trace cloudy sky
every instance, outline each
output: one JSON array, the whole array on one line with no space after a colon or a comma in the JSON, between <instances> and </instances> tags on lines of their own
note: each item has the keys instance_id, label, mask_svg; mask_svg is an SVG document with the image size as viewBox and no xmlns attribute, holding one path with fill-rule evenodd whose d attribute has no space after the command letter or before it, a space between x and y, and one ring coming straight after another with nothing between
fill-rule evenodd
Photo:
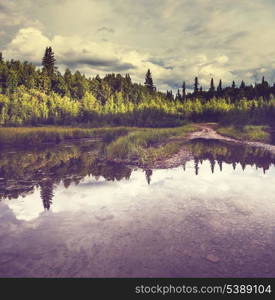
<instances>
[{"instance_id":1,"label":"cloudy sky","mask_svg":"<svg viewBox=\"0 0 275 300\"><path fill-rule=\"evenodd\" d=\"M27 60L39 65L46 46L52 46L61 72L67 67L79 70L92 78L97 74L103 75L110 72L130 73L133 80L142 83L147 69L151 69L155 83L160 90L175 89L185 80L190 87L196 75L203 87L208 88L211 77L217 82L220 77L226 85L234 80L239 83L242 78L247 83L253 83L260 80L263 75L271 82L275 81L275 17L275 0L140 0L77 0L0 0L0 49L7 60L11 58Z\"/></svg>"}]
</instances>

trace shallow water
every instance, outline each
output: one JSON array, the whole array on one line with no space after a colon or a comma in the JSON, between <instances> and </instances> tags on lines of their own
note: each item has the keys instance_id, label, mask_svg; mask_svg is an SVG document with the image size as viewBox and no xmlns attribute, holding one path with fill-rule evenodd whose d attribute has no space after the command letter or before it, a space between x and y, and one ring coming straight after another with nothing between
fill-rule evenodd
<instances>
[{"instance_id":1,"label":"shallow water","mask_svg":"<svg viewBox=\"0 0 275 300\"><path fill-rule=\"evenodd\" d=\"M274 159L268 152L254 148L236 146L214 141L195 141L188 146L195 155L194 159L174 169L151 170L131 169L123 165L99 162L95 159L98 148L82 147L67 147L60 150L44 149L40 151L11 151L0 154L0 241L0 276L14 276L43 277L47 276L74 277L247 277L275 277L275 176Z\"/></svg>"}]
</instances>

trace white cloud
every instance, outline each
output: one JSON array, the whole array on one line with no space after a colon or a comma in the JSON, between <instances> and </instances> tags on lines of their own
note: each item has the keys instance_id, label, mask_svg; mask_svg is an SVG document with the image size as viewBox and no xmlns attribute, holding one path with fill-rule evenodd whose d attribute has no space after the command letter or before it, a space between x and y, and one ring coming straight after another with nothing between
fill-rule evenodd
<instances>
[{"instance_id":1,"label":"white cloud","mask_svg":"<svg viewBox=\"0 0 275 300\"><path fill-rule=\"evenodd\" d=\"M275 76L271 66L275 64L275 37L273 30L275 23L274 15L275 9L275 4L271 0L253 1L244 0L238 2L227 0L223 1L215 0L156 0L146 1L118 0L114 2L109 0L52 1L12 0L8 2L0 0L0 16L6 36L2 45L8 55L13 55L37 62L41 60L46 40L51 43L59 61L68 64L69 52L75 61L107 60L110 64L104 66L88 64L78 65L79 69L87 71L88 75L103 74L107 72L124 72L128 66L133 79L143 83L145 73L148 68L152 69L153 77L159 88L174 88L184 80L191 85L195 76L199 76L200 81L204 85L209 83L211 77L222 78L224 84L231 84L232 78L236 81L243 79L248 83L253 81L263 74L271 81L275 80ZM27 45L23 43L23 33L28 31L29 36L26 40Z\"/></svg>"}]
</instances>

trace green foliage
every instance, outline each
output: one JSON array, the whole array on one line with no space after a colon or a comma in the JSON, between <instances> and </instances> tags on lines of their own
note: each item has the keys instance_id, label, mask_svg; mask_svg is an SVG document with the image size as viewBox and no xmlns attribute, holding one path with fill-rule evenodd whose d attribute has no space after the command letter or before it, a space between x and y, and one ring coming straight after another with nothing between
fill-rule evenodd
<instances>
[{"instance_id":1,"label":"green foliage","mask_svg":"<svg viewBox=\"0 0 275 300\"><path fill-rule=\"evenodd\" d=\"M152 75L150 70L149 68L146 74L145 81L145 83L144 83L146 87L151 93L155 91L155 88L153 82Z\"/></svg>"},{"instance_id":2,"label":"green foliage","mask_svg":"<svg viewBox=\"0 0 275 300\"><path fill-rule=\"evenodd\" d=\"M161 129L151 129L137 130L117 139L109 145L108 145L106 149L106 153L107 159L114 160L112 159L124 160L137 161L141 163L147 162L156 159L160 157L168 156L173 153L179 149L177 144L165 145L161 145L159 144L171 137L183 137L187 135L187 134L196 130L195 126L189 125L185 125L184 127Z\"/></svg>"},{"instance_id":3,"label":"green foliage","mask_svg":"<svg viewBox=\"0 0 275 300\"><path fill-rule=\"evenodd\" d=\"M41 145L43 143L57 142L61 142L67 140L89 138L94 138L101 137L105 142L109 142L118 137L127 134L131 130L135 130L128 128L124 127L108 128L96 128L90 129L80 128L62 127L53 126L49 127L10 127L0 128L0 146L9 145L13 145L25 147L33 147Z\"/></svg>"},{"instance_id":4,"label":"green foliage","mask_svg":"<svg viewBox=\"0 0 275 300\"><path fill-rule=\"evenodd\" d=\"M42 62L42 71L30 63L13 60L5 61L0 54L0 125L4 126L67 125L79 125L88 127L109 126L169 127L181 126L190 121L211 121L220 122L224 125L233 124L238 124L242 126L249 124L265 124L274 125L275 103L274 97L275 93L275 85L270 86L267 81L263 78L261 83L248 87L243 81L238 89L233 81L232 87L223 88L221 79L216 91L212 78L209 91L203 91L199 84L199 79L195 77L194 92L186 95L186 85L183 81L182 91L178 90L175 98L171 90L164 94L156 90L150 70L146 73L145 85L133 83L129 74L124 75L118 74L108 74L102 78L98 75L94 78L87 78L77 70L74 74L68 68L63 75L56 69L54 54L51 47L47 47Z\"/></svg>"},{"instance_id":5,"label":"green foliage","mask_svg":"<svg viewBox=\"0 0 275 300\"><path fill-rule=\"evenodd\" d=\"M228 136L234 138L242 140L257 141L265 142L269 142L270 140L270 134L266 131L268 128L268 126L261 126L245 125L247 126L239 127L232 126L226 127L219 127L217 130L220 134Z\"/></svg>"},{"instance_id":6,"label":"green foliage","mask_svg":"<svg viewBox=\"0 0 275 300\"><path fill-rule=\"evenodd\" d=\"M47 47L45 51L44 58L43 56L42 61L43 71L46 71L49 76L53 75L53 74L55 71L55 61L54 54L51 47Z\"/></svg>"}]
</instances>

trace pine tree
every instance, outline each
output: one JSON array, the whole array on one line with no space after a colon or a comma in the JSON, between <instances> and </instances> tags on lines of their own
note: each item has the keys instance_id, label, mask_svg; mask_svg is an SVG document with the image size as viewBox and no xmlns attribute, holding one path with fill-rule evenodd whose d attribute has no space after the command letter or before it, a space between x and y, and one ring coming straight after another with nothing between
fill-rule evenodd
<instances>
[{"instance_id":1,"label":"pine tree","mask_svg":"<svg viewBox=\"0 0 275 300\"><path fill-rule=\"evenodd\" d=\"M267 81L266 82L264 75L262 78L261 91L261 95L266 99L270 98L269 97L269 93L268 88L269 90L269 85Z\"/></svg>"},{"instance_id":2,"label":"pine tree","mask_svg":"<svg viewBox=\"0 0 275 300\"><path fill-rule=\"evenodd\" d=\"M240 89L244 89L245 87L245 82L242 80L241 82Z\"/></svg>"},{"instance_id":3,"label":"pine tree","mask_svg":"<svg viewBox=\"0 0 275 300\"><path fill-rule=\"evenodd\" d=\"M210 98L214 97L215 93L215 89L214 80L215 79L211 78L209 92Z\"/></svg>"},{"instance_id":4,"label":"pine tree","mask_svg":"<svg viewBox=\"0 0 275 300\"><path fill-rule=\"evenodd\" d=\"M235 81L233 79L232 85L232 89L235 89L236 87Z\"/></svg>"},{"instance_id":5,"label":"pine tree","mask_svg":"<svg viewBox=\"0 0 275 300\"><path fill-rule=\"evenodd\" d=\"M53 52L51 47L47 47L45 51L44 57L42 58L42 62L43 70L45 70L49 76L52 76L56 70L55 63L56 61L54 56L54 52Z\"/></svg>"},{"instance_id":6,"label":"pine tree","mask_svg":"<svg viewBox=\"0 0 275 300\"><path fill-rule=\"evenodd\" d=\"M199 88L198 85L199 87L198 77L195 77L194 88L194 94L196 95L198 92Z\"/></svg>"},{"instance_id":7,"label":"pine tree","mask_svg":"<svg viewBox=\"0 0 275 300\"><path fill-rule=\"evenodd\" d=\"M217 88L218 95L221 96L222 92L222 81L220 78L219 84Z\"/></svg>"},{"instance_id":8,"label":"pine tree","mask_svg":"<svg viewBox=\"0 0 275 300\"><path fill-rule=\"evenodd\" d=\"M145 83L144 83L148 90L151 92L155 91L155 87L153 83L152 75L150 70L149 68L146 74L145 81Z\"/></svg>"},{"instance_id":9,"label":"pine tree","mask_svg":"<svg viewBox=\"0 0 275 300\"><path fill-rule=\"evenodd\" d=\"M268 89L269 87L269 85L267 81L266 82L264 75L262 78L262 85L263 89Z\"/></svg>"},{"instance_id":10,"label":"pine tree","mask_svg":"<svg viewBox=\"0 0 275 300\"><path fill-rule=\"evenodd\" d=\"M185 80L182 85L182 100L185 101L186 99L186 85Z\"/></svg>"},{"instance_id":11,"label":"pine tree","mask_svg":"<svg viewBox=\"0 0 275 300\"><path fill-rule=\"evenodd\" d=\"M174 96L172 90L170 91L167 90L166 97L169 101L173 101L174 100Z\"/></svg>"},{"instance_id":12,"label":"pine tree","mask_svg":"<svg viewBox=\"0 0 275 300\"><path fill-rule=\"evenodd\" d=\"M0 52L0 64L2 64L4 62L2 52Z\"/></svg>"},{"instance_id":13,"label":"pine tree","mask_svg":"<svg viewBox=\"0 0 275 300\"><path fill-rule=\"evenodd\" d=\"M211 78L210 87L209 91L212 92L214 92L215 91L214 80L215 79Z\"/></svg>"}]
</instances>

